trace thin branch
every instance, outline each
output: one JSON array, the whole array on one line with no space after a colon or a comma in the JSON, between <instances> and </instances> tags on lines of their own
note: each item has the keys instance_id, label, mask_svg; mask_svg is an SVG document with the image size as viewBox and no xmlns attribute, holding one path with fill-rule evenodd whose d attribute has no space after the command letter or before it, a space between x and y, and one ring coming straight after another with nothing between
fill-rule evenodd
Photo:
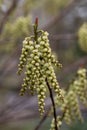
<instances>
[{"instance_id":1,"label":"thin branch","mask_svg":"<svg viewBox=\"0 0 87 130\"><path fill-rule=\"evenodd\" d=\"M59 21L60 22L62 18L63 18L67 15L66 14L70 12L70 9L71 11L74 7L77 1L78 2L80 1L78 0L73 0L69 1L69 2L65 8L61 11L59 15L58 15L54 18L52 19L54 20L50 21L47 25L44 25L46 26L42 28L45 30L49 30L48 29L52 28L52 26L56 24L57 22L57 25Z\"/></svg>"},{"instance_id":2,"label":"thin branch","mask_svg":"<svg viewBox=\"0 0 87 130\"><path fill-rule=\"evenodd\" d=\"M4 25L8 19L8 18L12 12L13 12L17 5L18 0L13 0L11 7L9 8L3 17L0 24L0 33L1 35Z\"/></svg>"},{"instance_id":3,"label":"thin branch","mask_svg":"<svg viewBox=\"0 0 87 130\"><path fill-rule=\"evenodd\" d=\"M61 34L55 35L51 35L48 37L52 40L71 40L79 38L77 37L79 36L75 33L71 34Z\"/></svg>"},{"instance_id":4,"label":"thin branch","mask_svg":"<svg viewBox=\"0 0 87 130\"><path fill-rule=\"evenodd\" d=\"M85 57L81 57L81 58L70 65L70 64L62 69L60 75L59 73L59 78L58 78L61 83L61 79L62 81L63 79L66 75L76 71L80 66L85 66L87 63L87 56L83 56Z\"/></svg>"},{"instance_id":5,"label":"thin branch","mask_svg":"<svg viewBox=\"0 0 87 130\"><path fill-rule=\"evenodd\" d=\"M55 123L55 130L58 130L57 123L57 122L56 109L54 100L53 96L52 91L49 84L47 80L47 77L46 79L46 83L49 90L50 96L52 103L53 111Z\"/></svg>"}]
</instances>

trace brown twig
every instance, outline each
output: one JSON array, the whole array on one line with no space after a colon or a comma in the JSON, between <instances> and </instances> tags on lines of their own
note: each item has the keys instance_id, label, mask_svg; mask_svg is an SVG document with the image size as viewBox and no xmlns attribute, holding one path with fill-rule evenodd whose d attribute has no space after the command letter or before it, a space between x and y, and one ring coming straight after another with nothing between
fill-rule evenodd
<instances>
[{"instance_id":1,"label":"brown twig","mask_svg":"<svg viewBox=\"0 0 87 130\"><path fill-rule=\"evenodd\" d=\"M49 90L50 96L52 103L53 111L55 123L55 130L58 130L57 123L57 122L56 109L54 100L53 96L52 91L48 82L47 77L46 79L46 83Z\"/></svg>"},{"instance_id":2,"label":"brown twig","mask_svg":"<svg viewBox=\"0 0 87 130\"><path fill-rule=\"evenodd\" d=\"M0 33L1 35L4 25L6 22L11 13L13 12L17 5L18 0L13 0L11 7L9 8L3 17L0 24Z\"/></svg>"}]
</instances>

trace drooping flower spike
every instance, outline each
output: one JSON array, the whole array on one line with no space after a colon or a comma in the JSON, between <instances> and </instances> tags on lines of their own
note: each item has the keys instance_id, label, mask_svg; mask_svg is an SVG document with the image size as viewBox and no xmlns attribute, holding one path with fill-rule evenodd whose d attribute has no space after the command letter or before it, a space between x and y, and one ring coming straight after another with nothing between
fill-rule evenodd
<instances>
[{"instance_id":1,"label":"drooping flower spike","mask_svg":"<svg viewBox=\"0 0 87 130\"><path fill-rule=\"evenodd\" d=\"M30 90L31 94L35 94L33 93L36 92L38 96L39 112L40 110L41 116L44 112L44 108L45 104L44 101L46 97L46 93L47 89L46 78L50 86L59 97L60 98L58 99L63 101L63 96L61 92L61 90L57 81L53 66L54 65L60 68L63 66L56 60L56 59L51 50L49 41L48 36L49 35L48 32L42 30L40 31L37 30L37 25L34 25L34 35L30 37L25 38L25 41L24 39L23 44L22 53L20 57L20 62L18 66L18 74L22 74L21 73L25 67L26 71L25 69L25 76L24 81L22 85L22 87L20 91L20 95L24 95L24 94L28 88Z\"/></svg>"},{"instance_id":2,"label":"drooping flower spike","mask_svg":"<svg viewBox=\"0 0 87 130\"><path fill-rule=\"evenodd\" d=\"M65 93L63 94L64 96L64 103L60 102L58 101L60 101L58 96L56 94L55 98L55 102L56 106L60 107L61 110L63 114L63 118L62 116L58 116L57 119L58 119L57 122L57 126L60 127L62 123L63 120L69 125L73 122L78 119L79 120L82 122L83 122L83 119L81 113L80 106L79 102L86 106L87 108L87 70L84 68L80 68L77 72L76 76L73 82L70 84L69 89L68 91L62 90L62 93ZM50 130L55 130L54 118L52 121ZM62 121L61 119L62 117Z\"/></svg>"}]
</instances>

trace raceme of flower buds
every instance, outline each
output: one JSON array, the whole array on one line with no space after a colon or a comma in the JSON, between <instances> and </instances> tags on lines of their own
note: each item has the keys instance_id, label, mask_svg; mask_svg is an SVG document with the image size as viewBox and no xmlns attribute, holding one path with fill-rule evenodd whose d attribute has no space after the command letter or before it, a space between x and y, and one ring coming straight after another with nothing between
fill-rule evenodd
<instances>
[{"instance_id":1,"label":"raceme of flower buds","mask_svg":"<svg viewBox=\"0 0 87 130\"><path fill-rule=\"evenodd\" d=\"M30 90L31 94L35 94L33 93L36 92L38 96L38 101L39 109L41 116L44 112L44 109L45 103L44 103L46 95L47 87L46 80L46 78L50 86L55 92L58 95L59 99L59 100L63 101L63 95L60 88L58 83L56 77L53 66L51 65L54 65L58 67L61 67L61 64L57 61L55 57L52 53L49 42L48 37L48 33L43 31L42 30L40 36L39 34L36 41L36 39L32 39L36 36L27 37L23 42L23 44L22 53L20 57L20 62L18 66L18 74L21 74L22 71L25 66L25 75L24 82L20 91L20 95L24 95L24 94L28 88Z\"/></svg>"},{"instance_id":2,"label":"raceme of flower buds","mask_svg":"<svg viewBox=\"0 0 87 130\"><path fill-rule=\"evenodd\" d=\"M33 45L33 41L27 41L31 39L30 37L28 38L27 38L23 41L23 45L22 52L20 58L20 63L18 65L18 74L22 74L21 73L27 61L27 57L31 48L29 47L32 43Z\"/></svg>"},{"instance_id":3,"label":"raceme of flower buds","mask_svg":"<svg viewBox=\"0 0 87 130\"><path fill-rule=\"evenodd\" d=\"M64 112L63 120L65 120L65 122L69 125L74 121L78 119L79 120L82 122L83 121L80 110L79 105L78 99L75 93L71 90L69 90L69 91L66 95L64 101L64 102L61 106L61 110L63 114Z\"/></svg>"},{"instance_id":4,"label":"raceme of flower buds","mask_svg":"<svg viewBox=\"0 0 87 130\"><path fill-rule=\"evenodd\" d=\"M59 103L59 98L56 94L55 98L55 102L56 106L60 107L62 111L62 113L64 113L63 119L64 119L67 124L71 124L74 120L77 120L77 117L82 123L83 121L83 117L82 119L79 103L79 99L86 107L87 105L87 74L86 76L87 72L85 68L80 68L77 72L77 74L73 82L70 84L69 89L68 91L62 90L63 96L64 94L64 103L60 102Z\"/></svg>"},{"instance_id":5,"label":"raceme of flower buds","mask_svg":"<svg viewBox=\"0 0 87 130\"><path fill-rule=\"evenodd\" d=\"M79 104L76 94L71 90L70 90L67 96L67 98L70 109L71 112L69 113L72 113L73 118L72 116L71 119L78 119L77 118L82 122L83 121L80 110L79 105ZM75 117L76 118L74 118L74 117Z\"/></svg>"},{"instance_id":6,"label":"raceme of flower buds","mask_svg":"<svg viewBox=\"0 0 87 130\"><path fill-rule=\"evenodd\" d=\"M76 79L73 83L72 86L73 90L76 94L76 96L77 94L79 98L84 105L87 106L87 75L86 74L87 72L85 68L82 68L78 70Z\"/></svg>"},{"instance_id":7,"label":"raceme of flower buds","mask_svg":"<svg viewBox=\"0 0 87 130\"><path fill-rule=\"evenodd\" d=\"M57 127L59 128L62 124L61 117L59 116L57 116ZM50 130L55 130L55 124L54 119L52 119L51 126Z\"/></svg>"}]
</instances>

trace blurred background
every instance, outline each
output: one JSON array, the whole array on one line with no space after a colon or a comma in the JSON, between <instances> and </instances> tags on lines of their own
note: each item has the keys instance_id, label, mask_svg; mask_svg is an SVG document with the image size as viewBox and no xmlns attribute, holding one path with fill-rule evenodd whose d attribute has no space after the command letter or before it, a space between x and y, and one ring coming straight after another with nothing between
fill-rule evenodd
<instances>
[{"instance_id":1,"label":"blurred background","mask_svg":"<svg viewBox=\"0 0 87 130\"><path fill-rule=\"evenodd\" d=\"M87 38L83 42L83 36L87 36L87 24L86 26L87 18L87 0L0 0L0 130L34 130L40 120L38 111L37 98L36 96L31 96L28 94L22 97L19 96L19 91L21 87L23 76L18 77L17 72L20 54L21 54L22 42L26 36L31 35L32 31L32 26L37 16L39 20L39 29L47 30L50 34L49 36L51 48L52 48L53 52L61 63L62 63L63 67L60 71L56 69L57 78L62 89L63 88L67 87L69 83L73 78L78 68L82 66L87 68ZM70 126L63 124L62 130L87 130L87 109L82 109L83 116L85 120L83 124L78 122ZM48 117L40 129L44 130L48 130L50 127L51 119ZM50 100L51 99L47 98L46 103L46 111L51 104Z\"/></svg>"}]
</instances>

